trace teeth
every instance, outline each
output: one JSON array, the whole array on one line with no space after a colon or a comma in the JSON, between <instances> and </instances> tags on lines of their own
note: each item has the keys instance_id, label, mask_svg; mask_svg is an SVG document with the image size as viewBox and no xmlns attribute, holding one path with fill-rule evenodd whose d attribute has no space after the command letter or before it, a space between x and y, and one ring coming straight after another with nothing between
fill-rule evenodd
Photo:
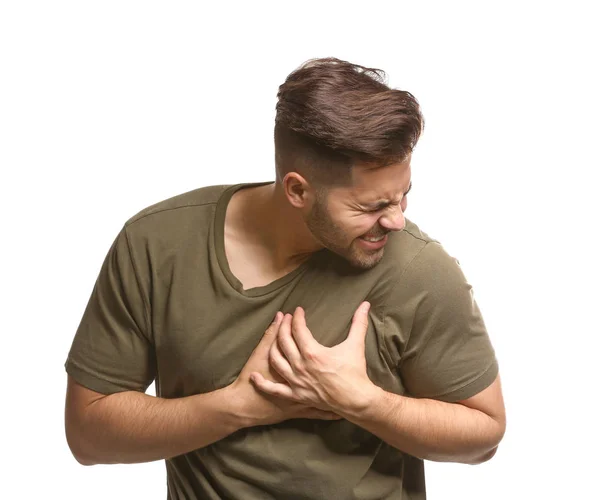
<instances>
[{"instance_id":1,"label":"teeth","mask_svg":"<svg viewBox=\"0 0 600 500\"><path fill-rule=\"evenodd\" d=\"M365 240L371 242L376 242L381 241L384 237L385 236L382 236L374 238L368 237L370 238L364 237L362 238Z\"/></svg>"}]
</instances>

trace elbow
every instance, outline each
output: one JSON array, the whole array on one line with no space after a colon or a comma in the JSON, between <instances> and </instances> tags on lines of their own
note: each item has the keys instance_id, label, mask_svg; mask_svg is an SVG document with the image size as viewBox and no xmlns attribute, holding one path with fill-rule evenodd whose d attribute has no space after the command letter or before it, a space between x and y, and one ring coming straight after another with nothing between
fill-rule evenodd
<instances>
[{"instance_id":1,"label":"elbow","mask_svg":"<svg viewBox=\"0 0 600 500\"><path fill-rule=\"evenodd\" d=\"M91 435L87 435L81 428L70 428L67 425L66 432L66 440L72 455L79 464L85 466L104 464L126 463L114 460L113 454L106 451L98 440Z\"/></svg>"},{"instance_id":2,"label":"elbow","mask_svg":"<svg viewBox=\"0 0 600 500\"><path fill-rule=\"evenodd\" d=\"M478 465L486 462L490 460L491 460L496 453L498 448L498 445L491 450L476 459L467 462L467 464L472 465Z\"/></svg>"},{"instance_id":3,"label":"elbow","mask_svg":"<svg viewBox=\"0 0 600 500\"><path fill-rule=\"evenodd\" d=\"M71 431L67 430L66 435L67 443L72 454L76 461L80 464L86 466L96 465L98 462L92 459L90 455L84 451L84 446L82 445L82 441L79 437L72 435L75 434Z\"/></svg>"},{"instance_id":4,"label":"elbow","mask_svg":"<svg viewBox=\"0 0 600 500\"><path fill-rule=\"evenodd\" d=\"M493 444L493 448L487 452L478 460L473 463L473 465L477 465L488 461L492 459L495 455L497 451L499 445L504 437L506 430L506 417L504 414L500 417L494 418L497 425L495 430Z\"/></svg>"},{"instance_id":5,"label":"elbow","mask_svg":"<svg viewBox=\"0 0 600 500\"><path fill-rule=\"evenodd\" d=\"M478 465L486 462L492 459L495 455L498 449L499 444L504 434L503 430L500 436L495 442L495 446L491 449L475 459L468 462L467 463L471 465Z\"/></svg>"},{"instance_id":6,"label":"elbow","mask_svg":"<svg viewBox=\"0 0 600 500\"><path fill-rule=\"evenodd\" d=\"M90 466L95 465L98 463L85 457L84 455L78 454L73 453L74 458L76 459L79 464L85 466Z\"/></svg>"},{"instance_id":7,"label":"elbow","mask_svg":"<svg viewBox=\"0 0 600 500\"><path fill-rule=\"evenodd\" d=\"M471 465L478 465L486 462L492 459L495 455L497 451L498 447L504 436L506 429L506 424L504 420L499 423L498 428L493 443L494 447L480 456L475 459L468 462L467 463Z\"/></svg>"},{"instance_id":8,"label":"elbow","mask_svg":"<svg viewBox=\"0 0 600 500\"><path fill-rule=\"evenodd\" d=\"M427 460L441 462L447 462L464 464L469 465L478 465L488 461L495 455L498 447L496 446L482 454L468 454L456 455L458 454L441 456L439 455L428 455L421 458Z\"/></svg>"},{"instance_id":9,"label":"elbow","mask_svg":"<svg viewBox=\"0 0 600 500\"><path fill-rule=\"evenodd\" d=\"M65 418L65 435L67 443L72 455L79 464L86 466L96 465L102 463L95 458L92 452L93 448L87 437L86 439L85 428L82 418L76 418L75 413L67 411Z\"/></svg>"},{"instance_id":10,"label":"elbow","mask_svg":"<svg viewBox=\"0 0 600 500\"><path fill-rule=\"evenodd\" d=\"M80 465L87 466L95 465L98 463L93 460L90 456L84 453L70 442L68 442L71 453L75 459Z\"/></svg>"},{"instance_id":11,"label":"elbow","mask_svg":"<svg viewBox=\"0 0 600 500\"><path fill-rule=\"evenodd\" d=\"M65 405L64 422L64 430L67 443L72 454L79 464L87 466L103 463L98 456L97 444L100 444L97 435L98 426L93 423L98 420L92 418L91 409L92 404L107 396L90 390L85 387L80 385L69 375Z\"/></svg>"}]
</instances>

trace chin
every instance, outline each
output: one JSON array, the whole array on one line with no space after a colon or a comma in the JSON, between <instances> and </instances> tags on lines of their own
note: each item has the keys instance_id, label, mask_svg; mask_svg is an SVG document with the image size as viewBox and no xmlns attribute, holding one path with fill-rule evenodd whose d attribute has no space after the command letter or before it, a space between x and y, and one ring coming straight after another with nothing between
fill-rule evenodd
<instances>
[{"instance_id":1,"label":"chin","mask_svg":"<svg viewBox=\"0 0 600 500\"><path fill-rule=\"evenodd\" d=\"M352 267L362 270L368 270L376 266L383 259L385 247L378 250L369 252L362 249L356 245L356 242L352 242L349 246L343 246L333 239L323 239L318 240L322 247L325 248L343 259Z\"/></svg>"},{"instance_id":2,"label":"chin","mask_svg":"<svg viewBox=\"0 0 600 500\"><path fill-rule=\"evenodd\" d=\"M350 265L359 269L366 270L370 269L374 267L382 260L384 254L384 250L383 248L374 253L367 254L363 252L353 252L348 256L343 257L348 261Z\"/></svg>"}]
</instances>

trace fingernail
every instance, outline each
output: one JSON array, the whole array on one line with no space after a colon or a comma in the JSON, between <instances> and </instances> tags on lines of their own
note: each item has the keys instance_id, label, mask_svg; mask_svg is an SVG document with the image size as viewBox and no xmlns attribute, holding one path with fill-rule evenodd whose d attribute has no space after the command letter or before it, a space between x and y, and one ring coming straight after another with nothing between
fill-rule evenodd
<instances>
[{"instance_id":1,"label":"fingernail","mask_svg":"<svg viewBox=\"0 0 600 500\"><path fill-rule=\"evenodd\" d=\"M275 316L272 322L272 324L274 324L278 322L280 314L280 312L278 311Z\"/></svg>"},{"instance_id":2,"label":"fingernail","mask_svg":"<svg viewBox=\"0 0 600 500\"><path fill-rule=\"evenodd\" d=\"M363 312L368 312L370 308L370 303L365 301L364 303L363 301L362 308Z\"/></svg>"}]
</instances>

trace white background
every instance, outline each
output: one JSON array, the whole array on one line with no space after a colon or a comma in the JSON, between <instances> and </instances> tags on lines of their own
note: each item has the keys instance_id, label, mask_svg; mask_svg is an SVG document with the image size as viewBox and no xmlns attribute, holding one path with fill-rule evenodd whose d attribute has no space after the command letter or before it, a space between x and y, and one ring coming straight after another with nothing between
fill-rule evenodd
<instances>
[{"instance_id":1,"label":"white background","mask_svg":"<svg viewBox=\"0 0 600 500\"><path fill-rule=\"evenodd\" d=\"M599 240L597 235L599 147L598 26L591 2L350 2L229 3L122 1L4 1L0 8L0 107L2 342L2 498L166 499L165 463L81 467L71 455L63 433L66 375L63 365L104 256L124 221L149 204L204 185L273 179L273 126L277 89L287 75L308 58L333 56L387 71L391 86L412 92L421 103L427 126L413 157L413 183L407 216L458 258L474 290L499 359L508 418L508 430L494 460L478 466L426 462L428 499L600 499L597 482L599 436L597 407Z\"/></svg>"}]
</instances>

